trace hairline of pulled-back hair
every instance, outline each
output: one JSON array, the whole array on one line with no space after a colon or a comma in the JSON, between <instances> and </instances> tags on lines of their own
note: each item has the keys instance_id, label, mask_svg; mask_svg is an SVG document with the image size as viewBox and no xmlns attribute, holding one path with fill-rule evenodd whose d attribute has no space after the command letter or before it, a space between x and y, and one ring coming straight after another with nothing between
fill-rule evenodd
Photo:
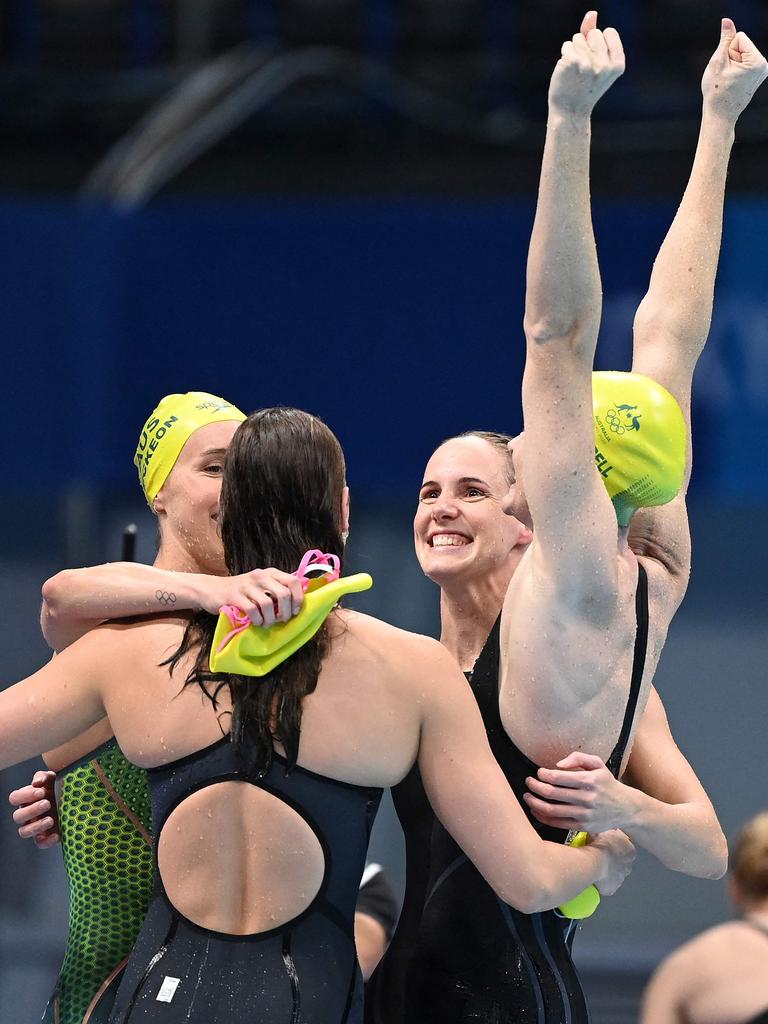
<instances>
[{"instance_id":1,"label":"hairline of pulled-back hair","mask_svg":"<svg viewBox=\"0 0 768 1024\"><path fill-rule=\"evenodd\" d=\"M292 573L306 551L313 548L343 557L344 545L341 516L342 495L345 484L345 465L341 445L325 423L308 413L287 407L274 407L253 412L237 429L227 453L219 507L219 518L227 570L233 576L259 568L271 567ZM275 740L284 747L289 767L295 765L298 755L303 699L316 688L322 662L328 648L328 632L325 624L311 640L269 674L259 677L211 673L208 658L218 617L200 611L191 618L179 647L167 662L172 671L187 653L195 652L195 660L183 685L198 685L217 708L222 687L229 687L232 702L231 739L250 771L263 775L271 766Z\"/></svg>"},{"instance_id":2,"label":"hairline of pulled-back hair","mask_svg":"<svg viewBox=\"0 0 768 1024\"><path fill-rule=\"evenodd\" d=\"M439 448L451 441L475 437L488 443L503 456L505 476L510 487L514 482L514 470L512 456L507 446L513 436L500 432L481 430L469 430L445 439L440 443Z\"/></svg>"}]
</instances>

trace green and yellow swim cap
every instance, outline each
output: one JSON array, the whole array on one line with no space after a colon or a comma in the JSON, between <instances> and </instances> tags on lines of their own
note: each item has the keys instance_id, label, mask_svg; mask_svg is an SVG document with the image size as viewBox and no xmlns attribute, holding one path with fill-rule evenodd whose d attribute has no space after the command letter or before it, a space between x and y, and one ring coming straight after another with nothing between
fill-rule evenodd
<instances>
[{"instance_id":1,"label":"green and yellow swim cap","mask_svg":"<svg viewBox=\"0 0 768 1024\"><path fill-rule=\"evenodd\" d=\"M140 482L150 507L174 466L186 442L196 430L211 423L225 421L243 422L247 417L240 410L223 399L204 392L191 392L184 394L174 394L164 397L149 417L142 430L134 458L134 462L138 470Z\"/></svg>"},{"instance_id":2,"label":"green and yellow swim cap","mask_svg":"<svg viewBox=\"0 0 768 1024\"><path fill-rule=\"evenodd\" d=\"M687 430L682 410L673 396L664 388L650 378L636 373L620 372L594 372L593 377L593 406L595 425L595 461L613 503L620 526L626 527L637 508L666 504L678 495L683 482L686 463Z\"/></svg>"}]
</instances>

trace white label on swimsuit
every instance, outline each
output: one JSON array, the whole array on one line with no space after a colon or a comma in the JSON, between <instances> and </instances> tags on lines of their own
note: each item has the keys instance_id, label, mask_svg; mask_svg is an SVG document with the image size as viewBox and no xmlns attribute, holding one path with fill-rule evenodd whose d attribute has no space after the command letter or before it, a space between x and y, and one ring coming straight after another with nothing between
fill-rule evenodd
<instances>
[{"instance_id":1,"label":"white label on swimsuit","mask_svg":"<svg viewBox=\"0 0 768 1024\"><path fill-rule=\"evenodd\" d=\"M170 1003L176 991L181 979L166 976L160 988L156 1001L158 1001Z\"/></svg>"}]
</instances>

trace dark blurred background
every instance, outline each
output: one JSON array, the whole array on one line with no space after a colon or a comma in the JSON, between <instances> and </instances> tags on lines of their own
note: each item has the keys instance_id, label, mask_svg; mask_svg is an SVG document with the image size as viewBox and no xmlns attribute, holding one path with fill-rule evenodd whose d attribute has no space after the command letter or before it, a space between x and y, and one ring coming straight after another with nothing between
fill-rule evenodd
<instances>
[{"instance_id":1,"label":"dark blurred background","mask_svg":"<svg viewBox=\"0 0 768 1024\"><path fill-rule=\"evenodd\" d=\"M40 584L59 568L118 558L122 525L139 522L141 559L152 560L154 531L137 486L131 458L141 423L162 394L196 388L224 395L246 409L281 402L324 415L345 444L354 505L351 561L375 575L377 588L358 605L414 630L437 632L437 593L420 575L411 549L410 522L423 464L437 441L467 427L519 430L524 270L546 114L546 88L561 42L577 30L584 8L567 0L4 0L0 8L0 346L7 421L4 496L0 511L0 627L8 682L33 671L48 655L36 629ZM695 468L690 500L695 573L656 678L677 737L711 793L728 833L768 802L764 772L767 553L762 535L768 503L765 400L768 395L768 306L764 253L768 222L768 87L763 87L738 125L726 207L724 242L712 334L694 385ZM599 106L594 121L593 197L605 298L598 366L629 367L632 317L685 183L696 139L701 75L727 13L765 49L768 44L768 4L733 0L727 9L708 0L613 0L602 5L600 22L620 28L628 55L628 72ZM650 968L676 944L729 913L722 884L671 876L642 855L631 881L585 925L575 946L593 1001L595 1024L621 1024L636 1020L637 996ZM0 815L0 1022L22 1024L40 1019L62 951L66 902L59 856L20 842L5 812ZM400 884L403 852L387 809L374 839L374 853ZM0 774L0 795L27 781L36 764Z\"/></svg>"}]
</instances>

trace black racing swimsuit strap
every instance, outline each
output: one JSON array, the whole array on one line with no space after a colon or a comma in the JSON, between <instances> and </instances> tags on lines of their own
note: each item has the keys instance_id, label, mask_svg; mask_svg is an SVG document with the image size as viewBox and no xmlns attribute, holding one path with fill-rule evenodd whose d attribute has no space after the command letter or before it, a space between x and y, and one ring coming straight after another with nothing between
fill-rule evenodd
<instances>
[{"instance_id":1,"label":"black racing swimsuit strap","mask_svg":"<svg viewBox=\"0 0 768 1024\"><path fill-rule=\"evenodd\" d=\"M647 573L642 564L638 561L638 583L636 593L636 620L637 624L630 691L620 734L617 743L606 764L613 774L618 777L622 761L630 735L638 702L647 654L649 623L648 587Z\"/></svg>"},{"instance_id":2,"label":"black racing swimsuit strap","mask_svg":"<svg viewBox=\"0 0 768 1024\"><path fill-rule=\"evenodd\" d=\"M501 612L497 618L471 672L466 674L480 709L494 755L498 759L497 744L503 749L511 742L505 731L501 718L499 704L500 627Z\"/></svg>"}]
</instances>

